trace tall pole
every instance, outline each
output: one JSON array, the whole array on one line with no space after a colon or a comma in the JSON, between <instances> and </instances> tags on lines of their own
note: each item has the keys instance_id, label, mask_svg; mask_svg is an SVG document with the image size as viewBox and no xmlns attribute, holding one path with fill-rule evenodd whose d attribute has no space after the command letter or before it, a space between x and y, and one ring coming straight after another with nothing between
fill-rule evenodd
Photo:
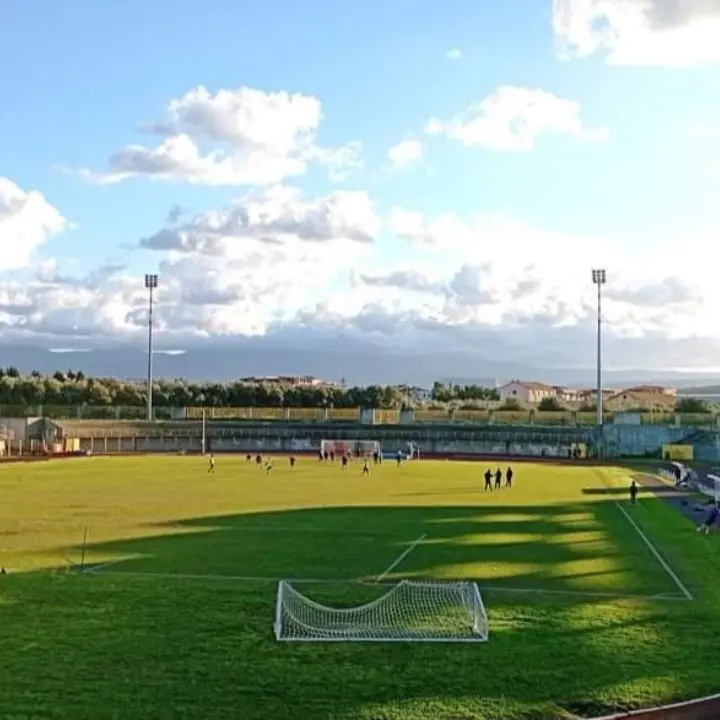
<instances>
[{"instance_id":1,"label":"tall pole","mask_svg":"<svg viewBox=\"0 0 720 720\"><path fill-rule=\"evenodd\" d=\"M153 297L153 293L158 285L158 274L145 274L145 286L149 293L148 320L148 347L147 370L147 420L152 423L153 417Z\"/></svg>"},{"instance_id":2,"label":"tall pole","mask_svg":"<svg viewBox=\"0 0 720 720\"><path fill-rule=\"evenodd\" d=\"M603 424L603 398L602 375L602 287L606 282L606 271L603 269L592 269L592 276L593 282L597 287L597 356L596 360L597 364L597 385L596 389L597 397L596 407L597 413L597 425L601 427Z\"/></svg>"}]
</instances>

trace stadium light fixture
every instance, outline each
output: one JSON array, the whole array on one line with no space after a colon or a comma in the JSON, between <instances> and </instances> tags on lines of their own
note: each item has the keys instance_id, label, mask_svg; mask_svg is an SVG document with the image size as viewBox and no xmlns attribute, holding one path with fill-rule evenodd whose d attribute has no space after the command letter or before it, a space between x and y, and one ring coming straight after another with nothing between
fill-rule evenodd
<instances>
[{"instance_id":1,"label":"stadium light fixture","mask_svg":"<svg viewBox=\"0 0 720 720\"><path fill-rule=\"evenodd\" d=\"M603 424L603 406L602 383L602 287L607 281L605 269L592 269L592 281L597 287L597 385L596 389L597 395L596 409L597 413L597 423L601 428Z\"/></svg>"},{"instance_id":2,"label":"stadium light fixture","mask_svg":"<svg viewBox=\"0 0 720 720\"><path fill-rule=\"evenodd\" d=\"M145 274L145 287L149 292L148 321L148 354L147 377L147 420L152 422L153 418L153 305L154 291L158 286L158 274Z\"/></svg>"}]
</instances>

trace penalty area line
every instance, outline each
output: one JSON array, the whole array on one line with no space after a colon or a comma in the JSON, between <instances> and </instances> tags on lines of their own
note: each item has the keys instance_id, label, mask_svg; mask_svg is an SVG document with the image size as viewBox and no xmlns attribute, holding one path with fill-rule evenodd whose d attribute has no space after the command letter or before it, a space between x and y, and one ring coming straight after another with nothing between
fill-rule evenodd
<instances>
[{"instance_id":1,"label":"penalty area line","mask_svg":"<svg viewBox=\"0 0 720 720\"><path fill-rule=\"evenodd\" d=\"M687 600L694 600L694 597L685 585L663 557L652 542L648 538L632 517L620 503L616 502L618 508L636 531L638 535L682 593Z\"/></svg>"},{"instance_id":2,"label":"penalty area line","mask_svg":"<svg viewBox=\"0 0 720 720\"><path fill-rule=\"evenodd\" d=\"M397 567L428 535L423 534L414 541L377 577L375 582L379 583Z\"/></svg>"}]
</instances>

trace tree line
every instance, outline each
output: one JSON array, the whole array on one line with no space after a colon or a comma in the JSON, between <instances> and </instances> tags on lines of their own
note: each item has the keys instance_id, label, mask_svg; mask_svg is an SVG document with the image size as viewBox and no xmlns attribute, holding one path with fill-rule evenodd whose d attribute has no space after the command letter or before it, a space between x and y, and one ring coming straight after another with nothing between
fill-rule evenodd
<instances>
[{"instance_id":1,"label":"tree line","mask_svg":"<svg viewBox=\"0 0 720 720\"><path fill-rule=\"evenodd\" d=\"M444 384L438 381L425 393L408 387L373 385L365 387L317 386L283 386L273 383L213 382L194 382L182 379L160 379L153 384L153 402L156 407L185 407L189 406L228 407L232 406L349 408L354 407L397 409L419 407L444 407L474 408L498 402L500 398L497 389L473 385ZM37 406L41 405L110 407L115 406L141 407L147 403L147 389L144 383L114 378L88 377L81 371L58 371L48 376L36 371L24 376L15 366L0 369L0 405ZM707 403L697 397L678 398L675 410L684 413L704 413L712 411ZM537 407L540 411L561 411L570 409L554 399L547 398ZM521 409L518 404L510 399L501 409ZM594 411L594 404L587 404L577 410Z\"/></svg>"},{"instance_id":2,"label":"tree line","mask_svg":"<svg viewBox=\"0 0 720 720\"><path fill-rule=\"evenodd\" d=\"M431 404L442 406L451 403L464 406L477 406L486 401L498 400L499 396L496 390L475 385L446 385L437 381L428 393L419 393L414 389L401 386L370 385L365 387L315 386L284 386L272 383L212 382L194 382L182 379L160 379L153 383L153 404L157 407L179 407L194 406L217 407L242 406L273 407L328 407L346 408L355 407L399 409ZM141 406L147 402L147 386L143 383L113 378L89 377L81 371L57 371L49 376L36 371L24 376L15 366L0 369L0 404L34 406L43 405Z\"/></svg>"}]
</instances>

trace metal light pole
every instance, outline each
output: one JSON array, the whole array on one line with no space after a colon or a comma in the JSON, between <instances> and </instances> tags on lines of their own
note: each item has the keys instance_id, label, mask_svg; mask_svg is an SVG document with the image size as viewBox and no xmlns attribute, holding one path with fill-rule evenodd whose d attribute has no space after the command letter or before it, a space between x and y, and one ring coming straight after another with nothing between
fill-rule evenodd
<instances>
[{"instance_id":1,"label":"metal light pole","mask_svg":"<svg viewBox=\"0 0 720 720\"><path fill-rule=\"evenodd\" d=\"M603 426L603 407L602 384L602 287L606 282L606 269L592 269L592 281L597 287L597 391L597 401L596 405L597 413L597 426Z\"/></svg>"},{"instance_id":2,"label":"metal light pole","mask_svg":"<svg viewBox=\"0 0 720 720\"><path fill-rule=\"evenodd\" d=\"M149 292L148 323L148 355L147 378L147 420L151 422L153 419L153 299L154 291L158 286L158 274L145 274L145 287Z\"/></svg>"}]
</instances>

